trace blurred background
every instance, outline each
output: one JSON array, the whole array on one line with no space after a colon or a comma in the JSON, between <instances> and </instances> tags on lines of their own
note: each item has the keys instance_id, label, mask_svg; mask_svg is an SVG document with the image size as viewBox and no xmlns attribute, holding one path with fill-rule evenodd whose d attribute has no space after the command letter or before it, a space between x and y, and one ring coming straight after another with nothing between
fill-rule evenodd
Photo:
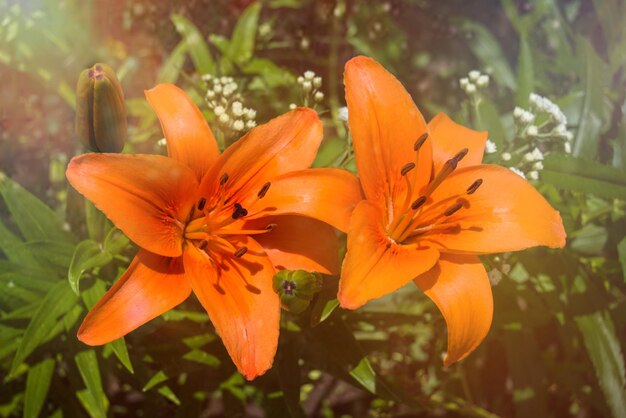
<instances>
[{"instance_id":1,"label":"blurred background","mask_svg":"<svg viewBox=\"0 0 626 418\"><path fill-rule=\"evenodd\" d=\"M247 416L400 417L461 416L488 417L626 417L624 346L626 339L626 6L622 0L452 0L444 2L421 0L364 1L352 0L233 0L155 2L144 0L0 0L0 416L189 417ZM304 314L283 312L281 338L274 368L253 382L246 382L236 370L195 298L114 343L94 349L77 342L75 332L86 312L128 264L136 249L104 219L91 212L67 185L64 172L70 157L86 150L74 130L77 79L82 70L102 61L115 69L123 87L128 115L128 133L124 153L165 153L161 129L142 92L161 82L173 82L185 89L200 106L223 148L249 129L297 105L314 106L325 124L325 139L315 164L354 169L345 119L342 75L344 62L358 54L372 56L400 79L428 120L441 110L471 128L490 131L486 161L511 167L529 179L562 214L569 240L565 250L535 249L483 258L493 285L495 305L494 322L486 341L467 359L446 369L441 362L446 346L446 324L435 306L411 285L352 313L336 308L332 290L317 294ZM245 112L234 111L233 102L240 102ZM80 293L72 291L80 279Z\"/></svg>"}]
</instances>

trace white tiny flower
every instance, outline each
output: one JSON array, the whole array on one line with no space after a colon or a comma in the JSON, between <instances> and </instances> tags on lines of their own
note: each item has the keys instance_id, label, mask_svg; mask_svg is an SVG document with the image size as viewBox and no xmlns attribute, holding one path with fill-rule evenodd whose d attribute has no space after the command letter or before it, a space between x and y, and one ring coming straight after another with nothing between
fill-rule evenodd
<instances>
[{"instance_id":1,"label":"white tiny flower","mask_svg":"<svg viewBox=\"0 0 626 418\"><path fill-rule=\"evenodd\" d=\"M302 84L304 81L304 77L300 76L297 77L297 82L298 84Z\"/></svg>"},{"instance_id":2,"label":"white tiny flower","mask_svg":"<svg viewBox=\"0 0 626 418\"><path fill-rule=\"evenodd\" d=\"M220 116L225 113L225 108L223 106L219 105L215 107L214 110L215 115L219 117Z\"/></svg>"},{"instance_id":3,"label":"white tiny flower","mask_svg":"<svg viewBox=\"0 0 626 418\"><path fill-rule=\"evenodd\" d=\"M515 167L510 167L508 168L516 174L523 178L526 178L525 174L522 171Z\"/></svg>"},{"instance_id":4,"label":"white tiny flower","mask_svg":"<svg viewBox=\"0 0 626 418\"><path fill-rule=\"evenodd\" d=\"M528 124L534 122L535 118L535 115L532 113L524 110L520 118L521 122Z\"/></svg>"},{"instance_id":5,"label":"white tiny flower","mask_svg":"<svg viewBox=\"0 0 626 418\"><path fill-rule=\"evenodd\" d=\"M571 145L569 142L565 142L564 145L564 151L568 154L570 154L572 152Z\"/></svg>"},{"instance_id":6,"label":"white tiny flower","mask_svg":"<svg viewBox=\"0 0 626 418\"><path fill-rule=\"evenodd\" d=\"M476 70L473 70L468 73L468 75L470 80L474 82L475 82L478 80L481 75L481 73L480 72Z\"/></svg>"},{"instance_id":7,"label":"white tiny flower","mask_svg":"<svg viewBox=\"0 0 626 418\"><path fill-rule=\"evenodd\" d=\"M246 127L249 129L251 129L255 127L256 126L256 122L253 120L248 120L246 123Z\"/></svg>"},{"instance_id":8,"label":"white tiny flower","mask_svg":"<svg viewBox=\"0 0 626 418\"><path fill-rule=\"evenodd\" d=\"M540 101L540 96L534 93L530 93L529 98L529 102L532 104L537 105Z\"/></svg>"},{"instance_id":9,"label":"white tiny flower","mask_svg":"<svg viewBox=\"0 0 626 418\"><path fill-rule=\"evenodd\" d=\"M476 86L475 84L469 83L465 88L466 93L471 94L475 93L476 91Z\"/></svg>"},{"instance_id":10,"label":"white tiny flower","mask_svg":"<svg viewBox=\"0 0 626 418\"><path fill-rule=\"evenodd\" d=\"M502 160L506 161L510 161L512 157L512 155L508 152L503 152L501 158L502 156Z\"/></svg>"},{"instance_id":11,"label":"white tiny flower","mask_svg":"<svg viewBox=\"0 0 626 418\"><path fill-rule=\"evenodd\" d=\"M214 92L219 94L220 92L221 94L223 89L221 85L217 84L213 87L213 90Z\"/></svg>"},{"instance_id":12,"label":"white tiny flower","mask_svg":"<svg viewBox=\"0 0 626 418\"><path fill-rule=\"evenodd\" d=\"M243 121L241 120L237 120L233 122L233 129L235 129L237 131L243 131L245 127L245 125Z\"/></svg>"},{"instance_id":13,"label":"white tiny flower","mask_svg":"<svg viewBox=\"0 0 626 418\"><path fill-rule=\"evenodd\" d=\"M539 173L537 171L533 170L528 173L528 177L532 180L538 180L539 178Z\"/></svg>"},{"instance_id":14,"label":"white tiny flower","mask_svg":"<svg viewBox=\"0 0 626 418\"><path fill-rule=\"evenodd\" d=\"M459 80L460 87L461 86L465 91L465 89L469 83L469 79L466 77L464 77Z\"/></svg>"},{"instance_id":15,"label":"white tiny flower","mask_svg":"<svg viewBox=\"0 0 626 418\"><path fill-rule=\"evenodd\" d=\"M317 91L314 96L314 100L319 102L319 101L323 100L324 96L323 92Z\"/></svg>"},{"instance_id":16,"label":"white tiny flower","mask_svg":"<svg viewBox=\"0 0 626 418\"><path fill-rule=\"evenodd\" d=\"M568 141L572 141L573 139L573 133L569 131L567 131L564 136L565 140Z\"/></svg>"},{"instance_id":17,"label":"white tiny flower","mask_svg":"<svg viewBox=\"0 0 626 418\"><path fill-rule=\"evenodd\" d=\"M224 124L228 122L229 122L230 119L228 115L229 114L223 113L219 116L218 121Z\"/></svg>"},{"instance_id":18,"label":"white tiny flower","mask_svg":"<svg viewBox=\"0 0 626 418\"><path fill-rule=\"evenodd\" d=\"M344 106L338 109L338 118L343 121L346 122L348 121L348 108Z\"/></svg>"},{"instance_id":19,"label":"white tiny flower","mask_svg":"<svg viewBox=\"0 0 626 418\"><path fill-rule=\"evenodd\" d=\"M516 106L513 111L513 114L514 118L521 119L522 115L524 114L525 110L517 106Z\"/></svg>"},{"instance_id":20,"label":"white tiny flower","mask_svg":"<svg viewBox=\"0 0 626 418\"><path fill-rule=\"evenodd\" d=\"M229 77L223 76L219 79L222 84L228 84L231 79Z\"/></svg>"},{"instance_id":21,"label":"white tiny flower","mask_svg":"<svg viewBox=\"0 0 626 418\"><path fill-rule=\"evenodd\" d=\"M255 119L256 115L256 111L253 109L247 109L246 114L245 113L246 118L251 119L249 120Z\"/></svg>"},{"instance_id":22,"label":"white tiny flower","mask_svg":"<svg viewBox=\"0 0 626 418\"><path fill-rule=\"evenodd\" d=\"M485 147L485 152L488 154L492 154L496 152L497 152L497 147L495 143L492 140L488 139L487 139Z\"/></svg>"},{"instance_id":23,"label":"white tiny flower","mask_svg":"<svg viewBox=\"0 0 626 418\"><path fill-rule=\"evenodd\" d=\"M303 90L307 92L312 90L312 85L311 81L306 80L306 81L303 82L302 85Z\"/></svg>"},{"instance_id":24,"label":"white tiny flower","mask_svg":"<svg viewBox=\"0 0 626 418\"><path fill-rule=\"evenodd\" d=\"M212 79L212 75L210 74L203 74L201 78L204 82L208 82Z\"/></svg>"},{"instance_id":25,"label":"white tiny flower","mask_svg":"<svg viewBox=\"0 0 626 418\"><path fill-rule=\"evenodd\" d=\"M239 117L243 115L243 107L242 103L238 101L234 101L231 106L233 115Z\"/></svg>"},{"instance_id":26,"label":"white tiny flower","mask_svg":"<svg viewBox=\"0 0 626 418\"><path fill-rule=\"evenodd\" d=\"M524 154L524 160L528 162L532 162L536 160L531 152L528 152Z\"/></svg>"},{"instance_id":27,"label":"white tiny flower","mask_svg":"<svg viewBox=\"0 0 626 418\"><path fill-rule=\"evenodd\" d=\"M208 90L206 94L206 98L210 99L214 98L216 94L215 93L213 90Z\"/></svg>"},{"instance_id":28,"label":"white tiny flower","mask_svg":"<svg viewBox=\"0 0 626 418\"><path fill-rule=\"evenodd\" d=\"M540 161L538 161L533 164L533 168L536 170L542 170L544 167L542 162Z\"/></svg>"},{"instance_id":29,"label":"white tiny flower","mask_svg":"<svg viewBox=\"0 0 626 418\"><path fill-rule=\"evenodd\" d=\"M313 71L307 70L309 71L305 71L304 74L303 73L305 79L311 81L309 80L313 80L315 77L315 73Z\"/></svg>"},{"instance_id":30,"label":"white tiny flower","mask_svg":"<svg viewBox=\"0 0 626 418\"><path fill-rule=\"evenodd\" d=\"M313 83L314 87L318 88L321 87L322 83L322 78L318 76L316 76L315 78L314 76Z\"/></svg>"},{"instance_id":31,"label":"white tiny flower","mask_svg":"<svg viewBox=\"0 0 626 418\"><path fill-rule=\"evenodd\" d=\"M532 153L534 160L535 161L539 161L544 159L544 156L542 152L536 147L535 147L532 152Z\"/></svg>"},{"instance_id":32,"label":"white tiny flower","mask_svg":"<svg viewBox=\"0 0 626 418\"><path fill-rule=\"evenodd\" d=\"M162 138L157 141L157 145L161 147L165 147L166 145L166 139L164 138Z\"/></svg>"},{"instance_id":33,"label":"white tiny flower","mask_svg":"<svg viewBox=\"0 0 626 418\"><path fill-rule=\"evenodd\" d=\"M489 76L487 75L480 75L476 81L476 85L479 87L484 87L488 86L489 82Z\"/></svg>"},{"instance_id":34,"label":"white tiny flower","mask_svg":"<svg viewBox=\"0 0 626 418\"><path fill-rule=\"evenodd\" d=\"M289 109L292 110L296 109L297 107L297 105L293 103L292 102L289 106Z\"/></svg>"},{"instance_id":35,"label":"white tiny flower","mask_svg":"<svg viewBox=\"0 0 626 418\"><path fill-rule=\"evenodd\" d=\"M537 136L538 134L538 127L534 125L532 125L527 128L527 134L530 136Z\"/></svg>"}]
</instances>

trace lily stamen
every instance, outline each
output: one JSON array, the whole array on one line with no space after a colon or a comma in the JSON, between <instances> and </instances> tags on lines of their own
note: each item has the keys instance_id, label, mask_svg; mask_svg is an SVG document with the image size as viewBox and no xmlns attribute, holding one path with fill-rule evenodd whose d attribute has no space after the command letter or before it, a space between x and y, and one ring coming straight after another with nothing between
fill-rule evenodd
<instances>
[{"instance_id":1,"label":"lily stamen","mask_svg":"<svg viewBox=\"0 0 626 418\"><path fill-rule=\"evenodd\" d=\"M261 199L265 196L271 185L271 183L270 182L266 182L262 187L257 194L257 196L260 200Z\"/></svg>"},{"instance_id":2,"label":"lily stamen","mask_svg":"<svg viewBox=\"0 0 626 418\"><path fill-rule=\"evenodd\" d=\"M238 258L240 258L244 255L245 255L248 250L249 249L245 246L239 248L233 255Z\"/></svg>"},{"instance_id":3,"label":"lily stamen","mask_svg":"<svg viewBox=\"0 0 626 418\"><path fill-rule=\"evenodd\" d=\"M482 185L483 181L482 179L478 179L475 181L467 188L466 193L466 194L470 195L472 194Z\"/></svg>"},{"instance_id":4,"label":"lily stamen","mask_svg":"<svg viewBox=\"0 0 626 418\"><path fill-rule=\"evenodd\" d=\"M202 211L204 208L206 204L206 198L202 197L198 202L197 205L197 209L200 211Z\"/></svg>"}]
</instances>

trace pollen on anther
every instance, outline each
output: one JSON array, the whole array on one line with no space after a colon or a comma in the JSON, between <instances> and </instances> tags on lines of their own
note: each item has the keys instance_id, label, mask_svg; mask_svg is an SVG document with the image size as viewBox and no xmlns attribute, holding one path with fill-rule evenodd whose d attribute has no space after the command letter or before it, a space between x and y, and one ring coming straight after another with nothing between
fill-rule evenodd
<instances>
[{"instance_id":1,"label":"pollen on anther","mask_svg":"<svg viewBox=\"0 0 626 418\"><path fill-rule=\"evenodd\" d=\"M208 243L208 241L206 240L202 240L198 245L198 249L203 250L207 247Z\"/></svg>"},{"instance_id":2,"label":"pollen on anther","mask_svg":"<svg viewBox=\"0 0 626 418\"><path fill-rule=\"evenodd\" d=\"M236 257L239 258L243 256L248 250L249 249L245 246L244 246L240 248L234 253L235 258Z\"/></svg>"},{"instance_id":3,"label":"pollen on anther","mask_svg":"<svg viewBox=\"0 0 626 418\"><path fill-rule=\"evenodd\" d=\"M462 203L458 203L447 209L444 213L445 216L450 216L455 213L463 207L463 205Z\"/></svg>"},{"instance_id":4,"label":"pollen on anther","mask_svg":"<svg viewBox=\"0 0 626 418\"><path fill-rule=\"evenodd\" d=\"M259 191L257 195L259 199L263 198L265 196L271 185L271 183L270 182L266 182Z\"/></svg>"},{"instance_id":5,"label":"pollen on anther","mask_svg":"<svg viewBox=\"0 0 626 418\"><path fill-rule=\"evenodd\" d=\"M404 176L405 176L412 170L416 167L415 163L411 162L409 162L402 167L401 171L401 175Z\"/></svg>"},{"instance_id":6,"label":"pollen on anther","mask_svg":"<svg viewBox=\"0 0 626 418\"><path fill-rule=\"evenodd\" d=\"M203 197L198 201L197 208L200 212L201 211L203 210L206 204L206 198Z\"/></svg>"},{"instance_id":7,"label":"pollen on anther","mask_svg":"<svg viewBox=\"0 0 626 418\"><path fill-rule=\"evenodd\" d=\"M421 135L414 144L414 151L418 151L428 138L428 133L425 133Z\"/></svg>"},{"instance_id":8,"label":"pollen on anther","mask_svg":"<svg viewBox=\"0 0 626 418\"><path fill-rule=\"evenodd\" d=\"M229 178L229 175L226 173L224 173L220 178L219 182L222 187L228 180Z\"/></svg>"},{"instance_id":9,"label":"pollen on anther","mask_svg":"<svg viewBox=\"0 0 626 418\"><path fill-rule=\"evenodd\" d=\"M420 207L426 202L427 198L426 196L421 196L413 202L412 201L411 207L413 210L417 210Z\"/></svg>"},{"instance_id":10,"label":"pollen on anther","mask_svg":"<svg viewBox=\"0 0 626 418\"><path fill-rule=\"evenodd\" d=\"M469 195L473 194L478 188L482 185L483 181L482 179L478 179L475 181L467 188L466 193Z\"/></svg>"},{"instance_id":11,"label":"pollen on anther","mask_svg":"<svg viewBox=\"0 0 626 418\"><path fill-rule=\"evenodd\" d=\"M454 159L458 162L459 162L467 155L469 151L468 148L465 148L461 150L454 156Z\"/></svg>"}]
</instances>

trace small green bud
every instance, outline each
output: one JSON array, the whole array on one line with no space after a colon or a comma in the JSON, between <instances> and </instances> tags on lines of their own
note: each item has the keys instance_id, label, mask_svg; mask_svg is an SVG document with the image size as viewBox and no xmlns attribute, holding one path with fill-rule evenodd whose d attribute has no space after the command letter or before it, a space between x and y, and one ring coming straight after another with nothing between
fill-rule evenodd
<instances>
[{"instance_id":1,"label":"small green bud","mask_svg":"<svg viewBox=\"0 0 626 418\"><path fill-rule=\"evenodd\" d=\"M81 72L76 89L76 114L75 129L81 140L89 149L95 152L121 152L124 146L127 132L126 110L123 91L115 72L107 64L97 63L92 67Z\"/></svg>"},{"instance_id":2,"label":"small green bud","mask_svg":"<svg viewBox=\"0 0 626 418\"><path fill-rule=\"evenodd\" d=\"M280 298L282 308L292 313L299 314L306 310L315 294L319 292L323 286L322 276L318 273L301 270L292 271L288 270L281 270L275 274L273 281L273 288Z\"/></svg>"}]
</instances>

